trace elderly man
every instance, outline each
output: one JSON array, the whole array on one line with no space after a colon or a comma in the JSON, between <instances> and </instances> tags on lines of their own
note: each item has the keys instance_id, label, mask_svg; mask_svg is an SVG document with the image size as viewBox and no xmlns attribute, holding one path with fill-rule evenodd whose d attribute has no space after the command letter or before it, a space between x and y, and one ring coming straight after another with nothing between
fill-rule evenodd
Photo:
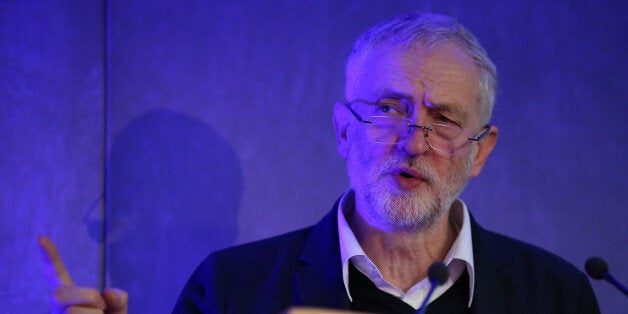
<instances>
[{"instance_id":1,"label":"elderly man","mask_svg":"<svg viewBox=\"0 0 628 314\"><path fill-rule=\"evenodd\" d=\"M344 194L326 217L313 227L266 240L229 249L210 255L196 271L181 294L174 312L277 312L295 304L376 312L413 313L421 304L429 289L427 270L434 261L444 261L451 274L448 281L435 292L429 311L437 313L501 313L514 312L537 313L597 313L597 303L585 276L561 259L532 246L483 230L472 218L464 203L457 198L469 179L478 175L496 143L498 130L489 124L496 86L496 71L486 53L471 33L452 19L438 15L407 14L367 31L357 41L347 63L345 101L337 103L334 110L334 124L339 154L346 159L351 189Z\"/></svg>"},{"instance_id":2,"label":"elderly man","mask_svg":"<svg viewBox=\"0 0 628 314\"><path fill-rule=\"evenodd\" d=\"M478 175L496 143L499 130L489 124L496 86L496 69L472 33L447 16L414 13L399 16L364 33L357 41L347 62L345 100L335 105L333 118L339 154L346 160L351 187L336 203L329 214L315 226L276 237L215 252L200 265L183 290L173 312L182 313L276 313L296 305L390 313L414 313L425 299L430 288L427 270L434 262L443 261L451 276L429 299L429 313L598 313L599 309L588 281L582 273L561 259L536 247L484 230L474 221L466 206L458 197L469 179ZM115 301L115 291L108 290L104 299Z\"/></svg>"}]
</instances>

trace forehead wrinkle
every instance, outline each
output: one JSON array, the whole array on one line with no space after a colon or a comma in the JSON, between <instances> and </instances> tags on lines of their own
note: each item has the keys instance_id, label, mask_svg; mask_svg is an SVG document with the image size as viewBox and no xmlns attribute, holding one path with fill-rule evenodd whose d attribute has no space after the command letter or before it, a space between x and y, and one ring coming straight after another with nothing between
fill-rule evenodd
<instances>
[{"instance_id":1,"label":"forehead wrinkle","mask_svg":"<svg viewBox=\"0 0 628 314\"><path fill-rule=\"evenodd\" d=\"M471 113L463 110L467 104L463 103L464 99L460 98L459 93L447 94L453 91L471 91L465 86L459 86L469 79L464 73L467 68L449 60L443 60L441 55L424 51L420 49L412 51L394 48L384 48L380 47L366 56L358 66L354 67L351 73L354 84L348 90L350 96L376 101L386 98L405 99L414 107L423 105L432 112L440 111L449 112L460 122L468 122Z\"/></svg>"},{"instance_id":2,"label":"forehead wrinkle","mask_svg":"<svg viewBox=\"0 0 628 314\"><path fill-rule=\"evenodd\" d=\"M447 84L446 76L438 74L441 78L441 80L439 80L432 78L428 75L423 75L420 81L424 91L423 98L422 100L425 107L433 111L440 111L449 112L453 114L464 122L468 121L469 115L468 111L461 110L460 106L461 104L456 105L456 99L451 99L447 100L443 99L433 99L436 98L443 98L443 92L434 91L434 86L440 84ZM464 77L460 75L451 75L448 77Z\"/></svg>"},{"instance_id":3,"label":"forehead wrinkle","mask_svg":"<svg viewBox=\"0 0 628 314\"><path fill-rule=\"evenodd\" d=\"M362 56L359 63L354 63L350 71L347 72L347 89L345 92L346 96L359 97L363 97L402 96L408 100L420 98L420 96L411 97L417 91L417 87L421 76L421 60L407 49L403 47L393 46L379 46L368 53ZM365 90L364 87L370 87Z\"/></svg>"},{"instance_id":4,"label":"forehead wrinkle","mask_svg":"<svg viewBox=\"0 0 628 314\"><path fill-rule=\"evenodd\" d=\"M382 87L377 89L374 95L376 99L377 100L386 99L384 98L400 99L404 99L411 102L414 102L414 98L412 94L395 89L388 86L384 86Z\"/></svg>"}]
</instances>

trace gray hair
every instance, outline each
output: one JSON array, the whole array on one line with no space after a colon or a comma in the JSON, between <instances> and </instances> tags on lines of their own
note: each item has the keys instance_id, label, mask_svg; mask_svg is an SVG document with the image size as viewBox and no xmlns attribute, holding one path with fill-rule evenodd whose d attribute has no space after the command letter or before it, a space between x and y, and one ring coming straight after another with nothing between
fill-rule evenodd
<instances>
[{"instance_id":1,"label":"gray hair","mask_svg":"<svg viewBox=\"0 0 628 314\"><path fill-rule=\"evenodd\" d=\"M451 17L437 14L416 12L400 15L385 23L377 25L364 33L356 40L346 65L346 89L352 86L356 78L352 75L362 63L368 54L375 48L382 44L386 44L402 47L407 50L418 44L422 47L431 50L439 48L445 44L452 43L456 45L471 58L481 72L480 76L478 102L480 106L480 123L483 125L489 122L493 109L497 85L497 75L495 66L488 56L485 50L470 31Z\"/></svg>"}]
</instances>

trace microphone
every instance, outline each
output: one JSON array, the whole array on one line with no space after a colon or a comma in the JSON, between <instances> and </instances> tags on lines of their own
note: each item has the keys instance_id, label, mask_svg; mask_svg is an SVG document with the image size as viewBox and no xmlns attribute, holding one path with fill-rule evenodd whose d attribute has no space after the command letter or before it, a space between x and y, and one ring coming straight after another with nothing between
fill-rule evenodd
<instances>
[{"instance_id":1,"label":"microphone","mask_svg":"<svg viewBox=\"0 0 628 314\"><path fill-rule=\"evenodd\" d=\"M628 297L628 289L616 280L609 272L609 268L606 262L602 258L596 257L591 257L585 261L585 269L587 274L592 278L598 280L604 279L621 291L624 295Z\"/></svg>"},{"instance_id":2,"label":"microphone","mask_svg":"<svg viewBox=\"0 0 628 314\"><path fill-rule=\"evenodd\" d=\"M429 268L428 273L428 277L431 284L430 290L428 292L421 306L417 311L417 314L424 314L428 306L428 302L434 291L437 287L443 284L447 281L449 277L449 273L447 267L441 262L434 262Z\"/></svg>"}]
</instances>

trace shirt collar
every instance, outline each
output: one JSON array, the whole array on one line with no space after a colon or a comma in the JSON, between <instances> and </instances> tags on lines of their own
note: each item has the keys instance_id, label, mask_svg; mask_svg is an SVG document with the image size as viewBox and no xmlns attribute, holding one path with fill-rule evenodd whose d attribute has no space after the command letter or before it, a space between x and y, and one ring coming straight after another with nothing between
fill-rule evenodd
<instances>
[{"instance_id":1,"label":"shirt collar","mask_svg":"<svg viewBox=\"0 0 628 314\"><path fill-rule=\"evenodd\" d=\"M474 292L475 278L473 256L473 251L470 221L470 216L466 204L459 199L454 201L451 209L450 220L459 230L457 237L447 254L444 260L450 271L450 279L455 282L462 274L465 267L469 276L469 298L468 306L471 306ZM337 217L340 246L340 253L342 265L343 282L348 296L352 302L352 298L349 289L349 259L353 260L356 267L372 280L374 276L381 275L375 266L366 255L356 238L348 223L345 215L353 211L355 207L354 194L353 190L349 190L343 194L339 203L338 213ZM453 283L452 281L449 285L445 285L440 293L435 292L435 296L432 300L446 291ZM373 272L365 272L364 268L370 268ZM454 267L460 266L460 262L464 263L464 267ZM422 280L418 285L426 285Z\"/></svg>"}]
</instances>

